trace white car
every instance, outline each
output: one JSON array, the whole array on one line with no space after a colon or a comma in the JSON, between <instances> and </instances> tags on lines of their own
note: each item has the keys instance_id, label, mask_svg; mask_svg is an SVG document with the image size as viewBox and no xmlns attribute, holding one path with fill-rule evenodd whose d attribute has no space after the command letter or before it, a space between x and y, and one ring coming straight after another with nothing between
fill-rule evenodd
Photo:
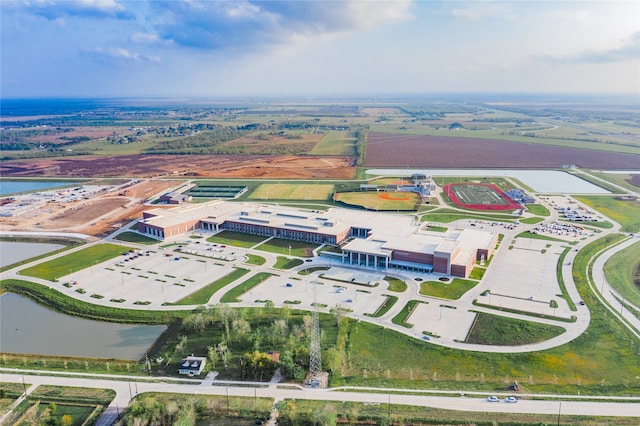
<instances>
[{"instance_id":1,"label":"white car","mask_svg":"<svg viewBox=\"0 0 640 426\"><path fill-rule=\"evenodd\" d=\"M487 399L488 402L498 402L501 400L496 396L489 396Z\"/></svg>"},{"instance_id":2,"label":"white car","mask_svg":"<svg viewBox=\"0 0 640 426\"><path fill-rule=\"evenodd\" d=\"M505 397L505 402L510 403L515 403L519 401L514 397L507 397L506 399Z\"/></svg>"}]
</instances>

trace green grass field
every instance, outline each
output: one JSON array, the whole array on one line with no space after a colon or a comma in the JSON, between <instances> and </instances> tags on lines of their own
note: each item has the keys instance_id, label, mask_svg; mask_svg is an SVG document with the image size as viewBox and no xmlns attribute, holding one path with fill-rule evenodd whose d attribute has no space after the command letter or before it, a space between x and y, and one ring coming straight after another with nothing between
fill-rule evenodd
<instances>
[{"instance_id":1,"label":"green grass field","mask_svg":"<svg viewBox=\"0 0 640 426\"><path fill-rule=\"evenodd\" d=\"M405 281L397 278L387 276L387 277L383 278L390 283L389 284L388 290L390 291L397 292L402 292L406 291L408 287Z\"/></svg>"},{"instance_id":2,"label":"green grass field","mask_svg":"<svg viewBox=\"0 0 640 426\"><path fill-rule=\"evenodd\" d=\"M245 293L274 275L270 273L264 272L260 272L233 288L223 295L221 299L221 303L232 303L241 301L240 297Z\"/></svg>"},{"instance_id":3,"label":"green grass field","mask_svg":"<svg viewBox=\"0 0 640 426\"><path fill-rule=\"evenodd\" d=\"M550 216L550 213L548 209L544 206L540 204L526 204L526 208L529 213L539 216L543 216L546 217Z\"/></svg>"},{"instance_id":4,"label":"green grass field","mask_svg":"<svg viewBox=\"0 0 640 426\"><path fill-rule=\"evenodd\" d=\"M30 276L44 279L55 282L59 278L67 275L87 268L113 258L130 249L130 248L112 244L100 244L84 248L80 250L25 269L20 271L20 275Z\"/></svg>"},{"instance_id":5,"label":"green grass field","mask_svg":"<svg viewBox=\"0 0 640 426\"><path fill-rule=\"evenodd\" d=\"M512 345L514 346L548 340L563 333L566 329L556 326L536 323L529 321L523 321L516 319L484 313L477 313L476 318L466 340L466 343L490 345Z\"/></svg>"},{"instance_id":6,"label":"green grass field","mask_svg":"<svg viewBox=\"0 0 640 426\"><path fill-rule=\"evenodd\" d=\"M283 270L292 268L300 265L304 263L301 259L285 257L286 256L277 256L277 259L274 268L279 269L283 269Z\"/></svg>"},{"instance_id":7,"label":"green grass field","mask_svg":"<svg viewBox=\"0 0 640 426\"><path fill-rule=\"evenodd\" d=\"M511 215L503 215L492 213L484 214L477 212L473 212L469 211L469 213L465 212L448 209L440 209L421 215L421 221L427 221L441 223L447 223L462 219L473 219L488 220L502 222L513 222L516 218Z\"/></svg>"},{"instance_id":8,"label":"green grass field","mask_svg":"<svg viewBox=\"0 0 640 426\"><path fill-rule=\"evenodd\" d=\"M150 237L133 232L124 232L117 235L114 239L121 241L136 243L141 244L150 245L158 243L159 241Z\"/></svg>"},{"instance_id":9,"label":"green grass field","mask_svg":"<svg viewBox=\"0 0 640 426\"><path fill-rule=\"evenodd\" d=\"M247 198L253 200L307 200L320 201L330 199L332 193L334 188L332 184L286 184L266 183L258 186Z\"/></svg>"},{"instance_id":10,"label":"green grass field","mask_svg":"<svg viewBox=\"0 0 640 426\"><path fill-rule=\"evenodd\" d=\"M428 296L436 297L453 300L459 299L463 295L478 284L478 281L473 281L459 278L455 278L447 283L436 281L429 281L420 283L420 294Z\"/></svg>"},{"instance_id":11,"label":"green grass field","mask_svg":"<svg viewBox=\"0 0 640 426\"><path fill-rule=\"evenodd\" d=\"M605 265L605 272L607 280L619 293L636 306L640 306L640 284L634 284L635 271L640 267L640 241L625 249L617 253L608 260Z\"/></svg>"},{"instance_id":12,"label":"green grass field","mask_svg":"<svg viewBox=\"0 0 640 426\"><path fill-rule=\"evenodd\" d=\"M328 131L325 135L314 147L309 153L312 155L355 155L356 133L348 131Z\"/></svg>"},{"instance_id":13,"label":"green grass field","mask_svg":"<svg viewBox=\"0 0 640 426\"><path fill-rule=\"evenodd\" d=\"M617 200L614 196L574 196L578 201L582 202L591 208L600 212L606 216L622 225L621 231L626 232L640 232L640 214L637 213L640 211L640 200L630 201Z\"/></svg>"},{"instance_id":14,"label":"green grass field","mask_svg":"<svg viewBox=\"0 0 640 426\"><path fill-rule=\"evenodd\" d=\"M416 207L420 201L419 195L411 192L343 192L336 193L334 199L338 202L353 206L359 206L370 210L383 211L415 211Z\"/></svg>"},{"instance_id":15,"label":"green grass field","mask_svg":"<svg viewBox=\"0 0 640 426\"><path fill-rule=\"evenodd\" d=\"M257 246L256 249L269 252L301 257L313 257L313 250L317 248L318 245L299 241L295 241L276 238L273 238Z\"/></svg>"},{"instance_id":16,"label":"green grass field","mask_svg":"<svg viewBox=\"0 0 640 426\"><path fill-rule=\"evenodd\" d=\"M207 238L207 242L238 247L248 248L260 243L269 237L264 236L254 235L231 231L227 231L225 230L211 237Z\"/></svg>"}]
</instances>

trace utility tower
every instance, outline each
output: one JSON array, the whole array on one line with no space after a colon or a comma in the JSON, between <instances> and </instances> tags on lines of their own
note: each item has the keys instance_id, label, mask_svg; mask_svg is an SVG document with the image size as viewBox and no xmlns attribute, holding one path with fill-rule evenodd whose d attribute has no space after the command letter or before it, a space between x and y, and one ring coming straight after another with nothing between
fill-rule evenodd
<instances>
[{"instance_id":1,"label":"utility tower","mask_svg":"<svg viewBox=\"0 0 640 426\"><path fill-rule=\"evenodd\" d=\"M311 331L310 352L310 369L311 383L316 386L320 380L322 371L320 335L318 307L316 286L320 284L316 281L312 281L313 289L313 300L314 306L313 319Z\"/></svg>"}]
</instances>

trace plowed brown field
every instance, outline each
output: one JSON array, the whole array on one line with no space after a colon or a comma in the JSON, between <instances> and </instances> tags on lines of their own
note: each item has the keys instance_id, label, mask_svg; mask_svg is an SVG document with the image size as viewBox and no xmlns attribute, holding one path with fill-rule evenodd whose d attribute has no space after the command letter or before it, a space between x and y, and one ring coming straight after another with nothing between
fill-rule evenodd
<instances>
[{"instance_id":1,"label":"plowed brown field","mask_svg":"<svg viewBox=\"0 0 640 426\"><path fill-rule=\"evenodd\" d=\"M586 168L619 169L636 169L640 163L640 156L636 155L548 145L470 138L388 134L384 133L369 133L367 137L365 163L366 167L426 167L449 168L555 168L567 164L571 164Z\"/></svg>"},{"instance_id":2,"label":"plowed brown field","mask_svg":"<svg viewBox=\"0 0 640 426\"><path fill-rule=\"evenodd\" d=\"M49 159L4 161L0 166L0 174L4 177L35 176L122 177L151 177L176 175L217 178L291 178L302 179L325 178L346 179L355 177L355 168L351 165L352 157L261 156L257 155L130 155L109 157L72 157Z\"/></svg>"}]
</instances>

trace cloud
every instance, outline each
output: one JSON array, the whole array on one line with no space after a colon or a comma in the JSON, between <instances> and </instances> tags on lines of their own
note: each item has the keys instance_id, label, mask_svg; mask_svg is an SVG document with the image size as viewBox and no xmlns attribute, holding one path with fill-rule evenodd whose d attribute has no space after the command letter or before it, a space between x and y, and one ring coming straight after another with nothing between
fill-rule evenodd
<instances>
[{"instance_id":1,"label":"cloud","mask_svg":"<svg viewBox=\"0 0 640 426\"><path fill-rule=\"evenodd\" d=\"M94 61L103 63L117 61L126 62L149 63L161 62L158 57L145 55L122 48L109 48L105 49L100 47L94 49L81 52L81 57L89 59Z\"/></svg>"},{"instance_id":2,"label":"cloud","mask_svg":"<svg viewBox=\"0 0 640 426\"><path fill-rule=\"evenodd\" d=\"M19 8L34 15L53 21L59 20L63 17L68 16L78 17L130 19L133 19L134 15L128 11L123 5L114 0L80 0L58 1L41 0L39 1L28 1L18 2L13 4L14 8Z\"/></svg>"},{"instance_id":3,"label":"cloud","mask_svg":"<svg viewBox=\"0 0 640 426\"><path fill-rule=\"evenodd\" d=\"M517 18L509 6L503 3L480 1L478 2L470 3L465 7L456 7L449 12L453 17L471 21L479 21L490 18L497 18L503 20L513 20Z\"/></svg>"},{"instance_id":4,"label":"cloud","mask_svg":"<svg viewBox=\"0 0 640 426\"><path fill-rule=\"evenodd\" d=\"M204 2L186 1L154 2L150 4L150 15L148 19L156 32L162 39L173 41L176 45L208 50L237 50L250 51L273 45L285 44L330 35L373 28L405 20L411 17L412 2L408 0L390 2L362 1L356 0L352 1L328 2L302 0L288 1L257 1L239 0L234 2L224 1L210 1Z\"/></svg>"},{"instance_id":5,"label":"cloud","mask_svg":"<svg viewBox=\"0 0 640 426\"><path fill-rule=\"evenodd\" d=\"M131 42L136 44L153 45L164 44L164 41L159 38L158 34L137 32L131 35L130 40Z\"/></svg>"},{"instance_id":6,"label":"cloud","mask_svg":"<svg viewBox=\"0 0 640 426\"><path fill-rule=\"evenodd\" d=\"M603 50L586 50L572 54L560 55L542 54L537 57L552 62L583 63L614 63L640 59L640 31L634 33L625 41L619 46Z\"/></svg>"}]
</instances>

